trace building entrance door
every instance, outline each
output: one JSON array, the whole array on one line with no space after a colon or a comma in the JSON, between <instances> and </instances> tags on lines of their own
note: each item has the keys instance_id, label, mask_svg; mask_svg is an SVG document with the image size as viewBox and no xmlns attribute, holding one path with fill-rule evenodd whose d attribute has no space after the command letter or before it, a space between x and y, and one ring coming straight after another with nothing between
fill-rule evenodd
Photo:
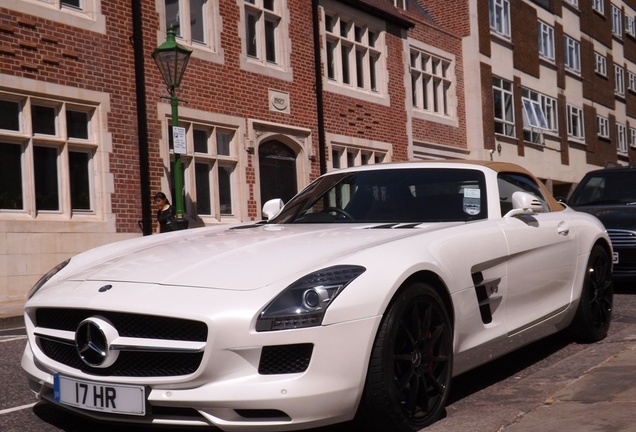
<instances>
[{"instance_id":1,"label":"building entrance door","mask_svg":"<svg viewBox=\"0 0 636 432\"><path fill-rule=\"evenodd\" d=\"M296 155L293 150L281 142L276 140L272 140L261 144L259 148L260 190L261 205L269 200L275 198L281 198L286 204L297 192Z\"/></svg>"}]
</instances>

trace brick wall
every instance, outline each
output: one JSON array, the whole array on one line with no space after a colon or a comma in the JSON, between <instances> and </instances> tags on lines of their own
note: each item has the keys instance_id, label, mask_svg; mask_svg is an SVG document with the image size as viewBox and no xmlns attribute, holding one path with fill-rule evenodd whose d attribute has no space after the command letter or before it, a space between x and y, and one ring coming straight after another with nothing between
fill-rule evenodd
<instances>
[{"instance_id":1,"label":"brick wall","mask_svg":"<svg viewBox=\"0 0 636 432\"><path fill-rule=\"evenodd\" d=\"M611 13L610 1L606 0L604 5L605 13L603 16L592 9L590 0L580 0L579 10L578 11L580 18L580 27L581 31L607 47L612 48Z\"/></svg>"},{"instance_id":2,"label":"brick wall","mask_svg":"<svg viewBox=\"0 0 636 432\"><path fill-rule=\"evenodd\" d=\"M519 70L535 77L539 77L540 71L538 36L537 13L535 8L528 4L518 1L511 9L511 26L514 30L512 34L512 43L514 47L513 54L514 67Z\"/></svg>"},{"instance_id":3,"label":"brick wall","mask_svg":"<svg viewBox=\"0 0 636 432\"><path fill-rule=\"evenodd\" d=\"M110 111L108 115L108 125L114 144L110 160L110 167L115 183L112 198L112 213L117 216L117 232L138 232L137 221L139 217L140 200L138 156L134 77L134 68L131 45L129 40L131 25L129 9L116 2L102 2L102 11L106 18L107 35L0 8L0 32L2 39L0 46L0 61L2 65L2 73L49 83L108 93L110 94Z\"/></svg>"},{"instance_id":4,"label":"brick wall","mask_svg":"<svg viewBox=\"0 0 636 432\"><path fill-rule=\"evenodd\" d=\"M610 109L615 109L614 84L614 69L613 58L611 54L606 55L607 67L607 76L603 76L595 72L595 66L594 49L592 43L584 38L581 42L581 51L582 67L581 76L583 80L583 97L590 100L598 103Z\"/></svg>"}]
</instances>

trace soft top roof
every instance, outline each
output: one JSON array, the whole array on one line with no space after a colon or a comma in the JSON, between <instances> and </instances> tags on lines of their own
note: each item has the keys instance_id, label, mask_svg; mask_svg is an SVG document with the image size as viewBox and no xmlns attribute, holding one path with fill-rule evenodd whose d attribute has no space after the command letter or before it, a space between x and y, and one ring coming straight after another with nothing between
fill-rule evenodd
<instances>
[{"instance_id":1,"label":"soft top roof","mask_svg":"<svg viewBox=\"0 0 636 432\"><path fill-rule=\"evenodd\" d=\"M329 173L348 171L382 169L383 167L388 168L392 167L397 168L414 168L418 166L425 167L452 165L459 167L462 165L473 165L485 167L499 173L503 172L524 174L534 179L541 189L547 201L551 211L561 211L566 207L554 198L543 182L526 169L514 163L494 161L472 160L454 159L452 160L411 161L382 163L378 165L369 165L347 168Z\"/></svg>"}]
</instances>

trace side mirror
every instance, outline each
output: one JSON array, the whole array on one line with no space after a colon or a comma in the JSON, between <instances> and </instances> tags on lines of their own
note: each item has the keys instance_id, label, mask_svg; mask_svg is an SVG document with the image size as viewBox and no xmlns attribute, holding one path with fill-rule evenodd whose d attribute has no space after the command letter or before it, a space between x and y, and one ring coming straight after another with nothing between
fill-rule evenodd
<instances>
[{"instance_id":1,"label":"side mirror","mask_svg":"<svg viewBox=\"0 0 636 432\"><path fill-rule=\"evenodd\" d=\"M531 215L537 213L541 213L543 209L541 202L533 195L529 193L525 192L517 191L512 194L512 199L513 209L507 213L504 217L512 217L518 215Z\"/></svg>"},{"instance_id":2,"label":"side mirror","mask_svg":"<svg viewBox=\"0 0 636 432\"><path fill-rule=\"evenodd\" d=\"M278 199L273 199L269 200L263 205L262 212L262 216L264 220L268 220L276 216L282 209L284 205L283 200L276 198Z\"/></svg>"}]
</instances>

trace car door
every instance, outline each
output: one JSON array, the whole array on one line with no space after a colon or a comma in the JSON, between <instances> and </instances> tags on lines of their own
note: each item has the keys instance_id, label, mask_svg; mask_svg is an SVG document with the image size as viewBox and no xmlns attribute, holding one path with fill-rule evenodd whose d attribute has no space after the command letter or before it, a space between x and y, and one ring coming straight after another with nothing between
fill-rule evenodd
<instances>
[{"instance_id":1,"label":"car door","mask_svg":"<svg viewBox=\"0 0 636 432\"><path fill-rule=\"evenodd\" d=\"M546 200L536 182L533 178L519 173L500 173L498 179L502 216L511 208L512 193L516 191L530 192L542 203L543 212L530 215L520 215L502 218L501 225L508 244L508 287L505 303L506 326L509 334L517 333L548 317L563 311L570 301L577 260L577 246L575 228L571 227L567 211L550 211Z\"/></svg>"}]
</instances>

